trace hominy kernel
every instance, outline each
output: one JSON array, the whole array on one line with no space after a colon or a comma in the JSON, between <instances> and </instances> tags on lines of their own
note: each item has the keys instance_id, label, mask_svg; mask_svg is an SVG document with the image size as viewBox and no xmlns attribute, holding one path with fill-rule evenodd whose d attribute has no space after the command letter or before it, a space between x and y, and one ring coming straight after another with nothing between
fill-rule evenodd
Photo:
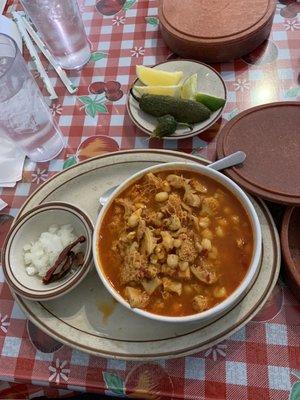
<instances>
[{"instance_id":1,"label":"hominy kernel","mask_svg":"<svg viewBox=\"0 0 300 400\"><path fill-rule=\"evenodd\" d=\"M158 258L156 254L152 254L150 257L150 261L154 264L156 264L158 262Z\"/></svg>"},{"instance_id":2,"label":"hominy kernel","mask_svg":"<svg viewBox=\"0 0 300 400\"><path fill-rule=\"evenodd\" d=\"M168 200L169 194L166 192L160 192L156 194L155 197L155 201L160 202L164 202Z\"/></svg>"},{"instance_id":3,"label":"hominy kernel","mask_svg":"<svg viewBox=\"0 0 300 400\"><path fill-rule=\"evenodd\" d=\"M209 259L216 260L218 257L218 251L216 247L214 246L213 245L210 252L209 250L208 257Z\"/></svg>"},{"instance_id":4,"label":"hominy kernel","mask_svg":"<svg viewBox=\"0 0 300 400\"><path fill-rule=\"evenodd\" d=\"M207 228L210 224L210 219L207 217L203 217L199 218L199 226L203 228Z\"/></svg>"},{"instance_id":5,"label":"hominy kernel","mask_svg":"<svg viewBox=\"0 0 300 400\"><path fill-rule=\"evenodd\" d=\"M211 240L207 239L208 238L204 238L203 240L202 238L201 244L203 248L204 249L210 251L212 247Z\"/></svg>"},{"instance_id":6,"label":"hominy kernel","mask_svg":"<svg viewBox=\"0 0 300 400\"><path fill-rule=\"evenodd\" d=\"M142 203L135 203L135 207L138 209L141 208L145 208L146 206Z\"/></svg>"},{"instance_id":7,"label":"hominy kernel","mask_svg":"<svg viewBox=\"0 0 300 400\"><path fill-rule=\"evenodd\" d=\"M162 187L164 191L169 193L171 190L170 184L166 181L163 182L163 187Z\"/></svg>"},{"instance_id":8,"label":"hominy kernel","mask_svg":"<svg viewBox=\"0 0 300 400\"><path fill-rule=\"evenodd\" d=\"M219 237L224 237L225 235L224 231L221 226L217 226L219 227L216 227L216 235Z\"/></svg>"},{"instance_id":9,"label":"hominy kernel","mask_svg":"<svg viewBox=\"0 0 300 400\"><path fill-rule=\"evenodd\" d=\"M195 243L195 247L200 254L203 250L203 247L201 245L197 240Z\"/></svg>"},{"instance_id":10,"label":"hominy kernel","mask_svg":"<svg viewBox=\"0 0 300 400\"><path fill-rule=\"evenodd\" d=\"M175 248L179 248L181 246L182 242L182 240L180 239L174 239L174 240L173 244Z\"/></svg>"},{"instance_id":11,"label":"hominy kernel","mask_svg":"<svg viewBox=\"0 0 300 400\"><path fill-rule=\"evenodd\" d=\"M179 261L179 266L180 270L184 272L188 267L189 266L188 262L184 261L180 262Z\"/></svg>"},{"instance_id":12,"label":"hominy kernel","mask_svg":"<svg viewBox=\"0 0 300 400\"><path fill-rule=\"evenodd\" d=\"M167 258L167 265L171 268L176 268L178 265L179 258L178 255L174 254L169 254Z\"/></svg>"},{"instance_id":13,"label":"hominy kernel","mask_svg":"<svg viewBox=\"0 0 300 400\"><path fill-rule=\"evenodd\" d=\"M211 239L209 240L213 239L213 234L211 230L207 229L206 229L202 231L202 237L204 238Z\"/></svg>"},{"instance_id":14,"label":"hominy kernel","mask_svg":"<svg viewBox=\"0 0 300 400\"><path fill-rule=\"evenodd\" d=\"M226 296L227 294L226 289L225 287L221 287L219 288L215 288L213 292L214 297L218 298L222 298Z\"/></svg>"},{"instance_id":15,"label":"hominy kernel","mask_svg":"<svg viewBox=\"0 0 300 400\"><path fill-rule=\"evenodd\" d=\"M128 222L128 226L132 228L136 227L138 224L139 216L136 214L134 213L129 217Z\"/></svg>"}]
</instances>

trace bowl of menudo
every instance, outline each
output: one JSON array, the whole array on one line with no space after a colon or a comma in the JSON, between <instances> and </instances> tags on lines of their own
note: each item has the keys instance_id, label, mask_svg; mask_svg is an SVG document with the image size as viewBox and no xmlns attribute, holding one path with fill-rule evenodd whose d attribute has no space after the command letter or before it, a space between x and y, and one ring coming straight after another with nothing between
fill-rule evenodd
<instances>
[{"instance_id":1,"label":"bowl of menudo","mask_svg":"<svg viewBox=\"0 0 300 400\"><path fill-rule=\"evenodd\" d=\"M261 252L261 228L256 212L250 200L240 187L224 175L207 167L193 163L168 163L148 168L134 175L121 184L101 210L96 223L93 245L94 259L97 271L104 285L118 302L140 315L161 321L174 322L207 321L215 318L227 312L243 298L255 280L259 267Z\"/></svg>"}]
</instances>

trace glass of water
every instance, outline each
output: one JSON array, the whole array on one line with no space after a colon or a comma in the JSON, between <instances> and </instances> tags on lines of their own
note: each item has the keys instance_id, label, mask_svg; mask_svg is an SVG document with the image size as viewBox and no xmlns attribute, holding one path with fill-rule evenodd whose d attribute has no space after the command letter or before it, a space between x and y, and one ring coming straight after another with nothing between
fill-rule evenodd
<instances>
[{"instance_id":1,"label":"glass of water","mask_svg":"<svg viewBox=\"0 0 300 400\"><path fill-rule=\"evenodd\" d=\"M61 67L65 69L79 69L89 61L91 55L90 46L85 31L79 8L76 0L20 0L28 15L35 25L42 39Z\"/></svg>"},{"instance_id":2,"label":"glass of water","mask_svg":"<svg viewBox=\"0 0 300 400\"><path fill-rule=\"evenodd\" d=\"M6 35L0 33L0 129L20 147L31 160L38 162L49 161L55 157L60 153L64 146L63 138L57 126L53 120L49 107L46 104L37 84L30 73L22 56L14 40Z\"/></svg>"}]
</instances>

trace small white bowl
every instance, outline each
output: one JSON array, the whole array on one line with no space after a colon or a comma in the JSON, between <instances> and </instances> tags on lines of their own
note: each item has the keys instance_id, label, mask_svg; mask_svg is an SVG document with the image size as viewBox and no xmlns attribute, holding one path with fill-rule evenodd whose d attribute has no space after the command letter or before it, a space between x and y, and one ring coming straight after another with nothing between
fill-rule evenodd
<instances>
[{"instance_id":1,"label":"small white bowl","mask_svg":"<svg viewBox=\"0 0 300 400\"><path fill-rule=\"evenodd\" d=\"M246 294L255 280L259 270L262 245L262 237L260 223L255 210L251 202L243 190L229 178L219 172L199 164L180 162L162 164L147 168L135 174L126 180L115 190L110 198L101 210L96 222L93 239L93 256L96 269L103 283L107 289L116 300L127 308L138 314L155 320L167 322L184 323L196 321L199 322L206 322L217 318L223 315L235 306ZM229 190L240 202L243 206L250 220L253 234L253 252L251 262L245 278L232 294L223 301L210 309L203 312L186 316L174 317L159 315L136 308L132 308L129 304L115 289L111 284L104 272L101 263L98 250L98 240L102 222L107 212L115 198L119 196L123 191L149 172L174 171L192 171L208 177L218 182Z\"/></svg>"},{"instance_id":2,"label":"small white bowl","mask_svg":"<svg viewBox=\"0 0 300 400\"><path fill-rule=\"evenodd\" d=\"M79 209L73 205L61 202L52 202L37 206L18 219L9 232L4 245L2 259L2 263L5 277L10 287L18 294L28 299L41 301L53 299L63 295L77 286L84 278L88 273L92 260L92 243L93 225L88 216ZM41 277L35 276L29 276L26 271L23 256L23 249L24 245L37 240L42 232L48 231L49 225L56 224L60 225L71 224L74 228L76 236L84 235L86 239L85 243L80 244L80 250L84 252L84 261L83 265L75 270L71 270L67 275L60 280L46 285L42 283Z\"/></svg>"},{"instance_id":3,"label":"small white bowl","mask_svg":"<svg viewBox=\"0 0 300 400\"><path fill-rule=\"evenodd\" d=\"M158 64L152 67L155 69L171 72L178 71L183 71L183 79L185 79L193 74L197 73L198 79L198 83L197 90L227 100L227 92L225 83L220 74L212 67L198 61L180 59L178 60L171 60ZM140 110L139 106L135 99L131 96L129 91L127 101L127 109L132 122L140 129L147 134L151 136L157 124L157 118L154 117ZM195 136L206 130L210 127L220 118L225 106L225 105L211 114L210 118L203 122L199 123L193 125L193 130L178 128L175 133L171 136L163 138L166 140L177 140ZM137 86L143 86L142 82L137 78L131 87Z\"/></svg>"}]
</instances>

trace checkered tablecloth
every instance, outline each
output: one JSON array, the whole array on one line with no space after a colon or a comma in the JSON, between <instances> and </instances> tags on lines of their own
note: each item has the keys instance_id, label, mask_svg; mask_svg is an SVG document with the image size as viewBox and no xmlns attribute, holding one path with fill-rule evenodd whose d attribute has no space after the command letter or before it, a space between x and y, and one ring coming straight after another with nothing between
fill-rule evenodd
<instances>
[{"instance_id":1,"label":"checkered tablecloth","mask_svg":"<svg viewBox=\"0 0 300 400\"><path fill-rule=\"evenodd\" d=\"M226 121L250 106L281 100L300 100L299 72L300 62L300 3L292 0L283 0L278 3L273 29L269 41L248 56L231 63L214 65L224 78L228 91L228 102L222 119L209 130L197 137L176 142L150 140L132 125L125 108L127 86L135 79L135 64L152 65L174 56L165 45L159 33L156 0L127 0L119 12L110 17L104 16L95 8L96 0L84 0L80 5L86 29L92 46L93 54L90 63L80 72L70 74L71 78L79 88L76 96L69 95L51 68L47 68L60 98L51 105L51 110L66 139L66 150L56 159L48 163L36 164L30 161L26 162L22 181L13 189L0 189L0 197L9 204L0 216L0 247L12 221L24 201L38 186L54 174L79 161L97 154L124 149L155 147L191 152L211 159L215 157L215 136ZM276 400L300 400L300 305L283 282L279 282L267 304L255 319L224 342L206 351L185 358L147 363L137 363L97 358L62 345L48 337L28 322L14 301L0 269L0 378L3 382L0 386L0 399L29 398L45 393L51 396L69 396L74 391L84 391L154 399L165 398L251 400L271 399ZM104 96L95 94L99 82L114 81L115 92L121 90L124 94L118 101L110 101L109 93ZM106 0L113 6L123 2L115 0Z\"/></svg>"}]
</instances>

